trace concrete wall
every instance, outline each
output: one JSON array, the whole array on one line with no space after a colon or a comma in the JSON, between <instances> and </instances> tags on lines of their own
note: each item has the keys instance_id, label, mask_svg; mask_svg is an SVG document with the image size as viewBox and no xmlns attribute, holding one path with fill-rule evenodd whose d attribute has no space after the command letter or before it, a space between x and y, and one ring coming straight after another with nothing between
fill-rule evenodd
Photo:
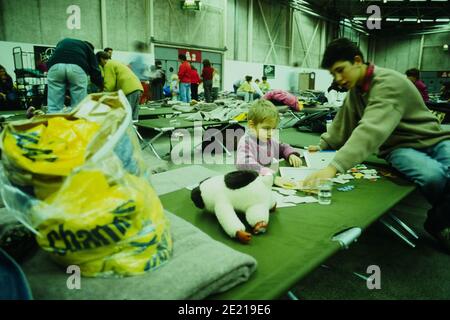
<instances>
[{"instance_id":1,"label":"concrete wall","mask_svg":"<svg viewBox=\"0 0 450 320\"><path fill-rule=\"evenodd\" d=\"M97 47L101 45L100 1L83 0L1 0L0 5L2 17L2 21L0 27L3 31L0 40L5 41L32 43L44 43L55 44L60 40L66 37L70 37L88 40ZM66 25L69 14L66 13L67 8L74 4L80 5L81 13L81 30L69 30Z\"/></svg>"},{"instance_id":2,"label":"concrete wall","mask_svg":"<svg viewBox=\"0 0 450 320\"><path fill-rule=\"evenodd\" d=\"M55 44L60 40L66 37L71 37L90 41L97 48L102 48L101 0L0 0L0 4L2 19L0 23L0 40L14 42ZM106 0L106 23L107 45L123 51L131 50L133 42L137 40L145 41L147 33L145 9L145 0ZM72 5L80 6L81 28L72 30L67 27L67 21L70 16L67 12L67 8Z\"/></svg>"},{"instance_id":3,"label":"concrete wall","mask_svg":"<svg viewBox=\"0 0 450 320\"><path fill-rule=\"evenodd\" d=\"M204 5L202 11L187 11L181 9L180 0L153 0L154 37L156 40L178 44L215 48L227 48L225 59L254 62L286 65L292 63L290 58L291 52L291 10L272 1L264 0L202 0ZM150 36L149 0L104 0L106 16L106 29L102 30L101 14L102 8L102 0L0 0L0 41L55 44L64 37L71 37L91 41L97 49L108 46L120 51L129 51L133 49L133 42L137 40L149 42ZM321 50L322 23L317 30L315 38L311 41L318 20L299 12L294 12L299 26L294 25L294 43L293 60L302 64L307 51L311 57L304 63L304 67L317 67ZM81 29L69 30L66 24L70 15L66 12L69 5L78 5L81 10ZM253 3L253 20L249 23L250 3ZM253 29L253 38L248 41L249 26ZM271 44L270 38L275 43L272 51Z\"/></svg>"}]
</instances>

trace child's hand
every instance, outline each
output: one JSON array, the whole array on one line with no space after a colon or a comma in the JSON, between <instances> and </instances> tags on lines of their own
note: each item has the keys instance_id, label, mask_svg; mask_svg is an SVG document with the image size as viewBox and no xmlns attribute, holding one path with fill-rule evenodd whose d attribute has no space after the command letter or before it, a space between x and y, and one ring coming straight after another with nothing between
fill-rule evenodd
<instances>
[{"instance_id":1,"label":"child's hand","mask_svg":"<svg viewBox=\"0 0 450 320\"><path fill-rule=\"evenodd\" d=\"M287 189L293 189L297 187L295 183L287 179L285 179L281 177L277 176L276 178L275 176L274 185L275 185L282 188Z\"/></svg>"},{"instance_id":2,"label":"child's hand","mask_svg":"<svg viewBox=\"0 0 450 320\"><path fill-rule=\"evenodd\" d=\"M291 166L296 167L300 167L302 165L302 161L297 155L293 154L291 154L288 159Z\"/></svg>"},{"instance_id":3,"label":"child's hand","mask_svg":"<svg viewBox=\"0 0 450 320\"><path fill-rule=\"evenodd\" d=\"M312 145L308 146L307 150L310 152L315 152L320 151L320 147L316 145Z\"/></svg>"}]
</instances>

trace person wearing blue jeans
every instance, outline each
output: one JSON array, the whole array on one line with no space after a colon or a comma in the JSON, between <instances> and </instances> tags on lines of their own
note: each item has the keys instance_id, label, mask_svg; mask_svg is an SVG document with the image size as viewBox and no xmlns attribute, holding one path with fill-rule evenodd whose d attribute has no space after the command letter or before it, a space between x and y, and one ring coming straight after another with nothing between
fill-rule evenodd
<instances>
[{"instance_id":1,"label":"person wearing blue jeans","mask_svg":"<svg viewBox=\"0 0 450 320\"><path fill-rule=\"evenodd\" d=\"M417 184L432 206L424 225L425 228L450 254L450 131L443 129L435 115L427 108L421 95L413 83L397 71L379 67L364 61L362 51L350 39L343 38L332 41L326 48L321 66L331 72L337 85L348 90L347 97L327 131L321 135L319 146L310 146L310 150L332 149L337 151L331 163L325 168L314 173L305 179L304 186L314 185L315 180L333 178L337 172L344 173L355 165L361 163L374 152L383 158L408 179Z\"/></svg>"},{"instance_id":2,"label":"person wearing blue jeans","mask_svg":"<svg viewBox=\"0 0 450 320\"><path fill-rule=\"evenodd\" d=\"M180 101L186 102L189 103L191 102L191 83L180 83L179 87L180 97Z\"/></svg>"},{"instance_id":3,"label":"person wearing blue jeans","mask_svg":"<svg viewBox=\"0 0 450 320\"><path fill-rule=\"evenodd\" d=\"M48 82L48 113L57 113L62 111L62 105L63 107L67 88L69 90L71 99L71 108L77 106L79 102L87 96L88 76L82 68L74 64L55 64L49 71L47 76Z\"/></svg>"},{"instance_id":4,"label":"person wearing blue jeans","mask_svg":"<svg viewBox=\"0 0 450 320\"><path fill-rule=\"evenodd\" d=\"M180 84L179 85L180 100L184 102L190 103L191 101L191 72L192 70L190 65L187 59L185 54L180 54L179 57L179 62L181 63L179 67L178 76Z\"/></svg>"},{"instance_id":5,"label":"person wearing blue jeans","mask_svg":"<svg viewBox=\"0 0 450 320\"><path fill-rule=\"evenodd\" d=\"M75 39L66 38L59 42L56 47L55 51L48 61L47 65L49 69L47 77L48 81L48 98L47 103L48 109L48 113L57 113L63 111L66 91L69 90L71 98L71 108L75 107L87 96L88 74L92 82L102 90L103 88L103 80L94 51L93 45L88 42Z\"/></svg>"},{"instance_id":6,"label":"person wearing blue jeans","mask_svg":"<svg viewBox=\"0 0 450 320\"><path fill-rule=\"evenodd\" d=\"M392 151L385 159L396 169L401 172L410 180L420 186L424 195L431 204L436 203L442 197L450 178L450 140L445 140L431 147L422 149L404 148L399 148Z\"/></svg>"}]
</instances>

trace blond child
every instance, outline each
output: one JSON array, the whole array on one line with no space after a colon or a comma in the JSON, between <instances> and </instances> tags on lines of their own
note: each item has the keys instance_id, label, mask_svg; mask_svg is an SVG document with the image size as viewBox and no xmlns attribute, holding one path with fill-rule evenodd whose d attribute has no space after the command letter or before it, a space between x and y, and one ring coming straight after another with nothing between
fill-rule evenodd
<instances>
[{"instance_id":1,"label":"blond child","mask_svg":"<svg viewBox=\"0 0 450 320\"><path fill-rule=\"evenodd\" d=\"M172 100L176 100L178 99L179 91L179 79L177 74L173 74L171 77L170 90L172 94Z\"/></svg>"},{"instance_id":2,"label":"blond child","mask_svg":"<svg viewBox=\"0 0 450 320\"><path fill-rule=\"evenodd\" d=\"M252 170L256 171L261 175L274 175L275 171L272 167L274 158L279 159L284 158L292 166L299 167L303 164L298 154L290 145L280 143L272 138L279 121L279 116L277 108L270 101L261 99L253 103L248 112L248 130L244 136L240 139L237 150L237 158L236 165L239 170Z\"/></svg>"}]
</instances>

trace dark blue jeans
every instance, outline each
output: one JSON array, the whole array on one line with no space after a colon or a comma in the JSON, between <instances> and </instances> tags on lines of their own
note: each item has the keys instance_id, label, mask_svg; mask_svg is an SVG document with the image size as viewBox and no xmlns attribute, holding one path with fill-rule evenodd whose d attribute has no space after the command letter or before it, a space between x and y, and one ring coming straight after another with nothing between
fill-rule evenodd
<instances>
[{"instance_id":1,"label":"dark blue jeans","mask_svg":"<svg viewBox=\"0 0 450 320\"><path fill-rule=\"evenodd\" d=\"M445 140L431 147L423 149L403 148L396 149L389 154L386 159L393 167L405 175L407 178L420 186L423 193L429 202L433 205L446 193L446 186L450 189L450 140Z\"/></svg>"}]
</instances>

